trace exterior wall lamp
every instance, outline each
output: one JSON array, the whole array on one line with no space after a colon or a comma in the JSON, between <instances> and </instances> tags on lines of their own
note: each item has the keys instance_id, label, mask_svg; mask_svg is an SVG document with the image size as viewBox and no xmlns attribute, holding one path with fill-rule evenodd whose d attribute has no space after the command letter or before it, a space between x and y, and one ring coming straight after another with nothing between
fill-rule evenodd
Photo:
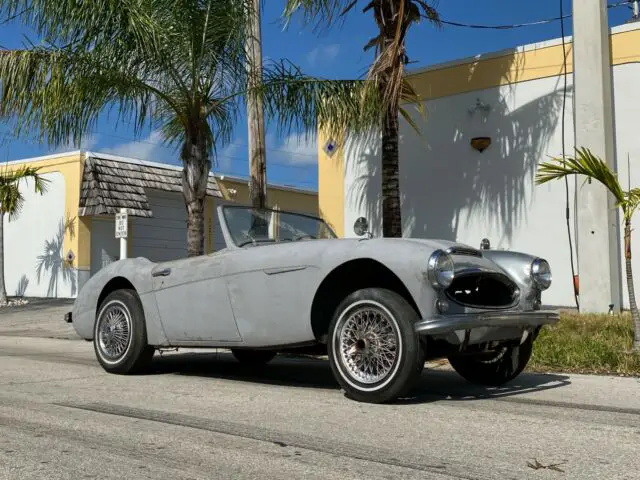
<instances>
[{"instance_id":1,"label":"exterior wall lamp","mask_svg":"<svg viewBox=\"0 0 640 480\"><path fill-rule=\"evenodd\" d=\"M475 137L470 140L470 143L472 147L473 148L481 153L485 150L490 146L492 142L491 137Z\"/></svg>"}]
</instances>

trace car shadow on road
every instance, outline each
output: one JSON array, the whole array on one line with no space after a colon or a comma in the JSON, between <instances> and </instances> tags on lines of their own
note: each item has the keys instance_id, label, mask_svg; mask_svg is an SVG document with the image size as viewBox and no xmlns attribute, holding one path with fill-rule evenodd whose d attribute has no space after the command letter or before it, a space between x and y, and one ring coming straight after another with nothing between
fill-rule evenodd
<instances>
[{"instance_id":1,"label":"car shadow on road","mask_svg":"<svg viewBox=\"0 0 640 480\"><path fill-rule=\"evenodd\" d=\"M490 387L480 386L469 383L452 370L425 370L419 382L407 398L400 399L397 403L408 404L442 401L468 401L492 399L524 395L530 393L562 388L570 385L569 375L557 374L525 372L507 384L497 387Z\"/></svg>"},{"instance_id":2,"label":"car shadow on road","mask_svg":"<svg viewBox=\"0 0 640 480\"><path fill-rule=\"evenodd\" d=\"M334 378L327 360L313 357L281 355L265 366L252 366L238 363L230 353L224 351L216 353L174 353L156 356L150 373L203 377L290 387L339 390L339 386ZM404 404L429 403L443 401L468 401L500 398L565 387L571 384L568 376L559 374L524 373L508 384L500 387L483 387L470 384L453 371L445 370L436 370L425 368L421 378L408 397L398 400L395 404Z\"/></svg>"}]
</instances>

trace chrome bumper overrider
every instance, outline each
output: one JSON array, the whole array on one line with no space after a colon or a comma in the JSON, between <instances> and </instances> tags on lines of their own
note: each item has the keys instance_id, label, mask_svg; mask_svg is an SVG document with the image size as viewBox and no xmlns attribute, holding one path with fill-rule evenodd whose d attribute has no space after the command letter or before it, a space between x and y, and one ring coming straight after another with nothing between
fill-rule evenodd
<instances>
[{"instance_id":1,"label":"chrome bumper overrider","mask_svg":"<svg viewBox=\"0 0 640 480\"><path fill-rule=\"evenodd\" d=\"M460 330L466 330L484 327L521 327L525 328L558 323L560 316L557 311L547 310L534 311L486 312L474 314L440 315L419 321L415 325L415 331L420 334L444 334Z\"/></svg>"}]
</instances>

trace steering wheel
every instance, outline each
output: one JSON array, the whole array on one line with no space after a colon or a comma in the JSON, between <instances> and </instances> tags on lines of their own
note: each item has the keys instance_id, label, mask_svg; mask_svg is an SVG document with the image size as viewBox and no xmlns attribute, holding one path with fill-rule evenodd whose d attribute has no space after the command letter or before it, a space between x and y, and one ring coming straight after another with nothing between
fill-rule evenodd
<instances>
[{"instance_id":1,"label":"steering wheel","mask_svg":"<svg viewBox=\"0 0 640 480\"><path fill-rule=\"evenodd\" d=\"M293 238L294 241L298 241L303 239L306 238L312 239L316 239L317 238L313 235L309 234L303 234Z\"/></svg>"}]
</instances>

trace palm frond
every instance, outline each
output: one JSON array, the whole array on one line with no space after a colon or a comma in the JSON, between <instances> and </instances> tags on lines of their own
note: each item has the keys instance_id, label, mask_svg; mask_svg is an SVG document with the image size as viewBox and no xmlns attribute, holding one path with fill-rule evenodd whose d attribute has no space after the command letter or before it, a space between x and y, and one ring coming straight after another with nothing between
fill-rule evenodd
<instances>
[{"instance_id":1,"label":"palm frond","mask_svg":"<svg viewBox=\"0 0 640 480\"><path fill-rule=\"evenodd\" d=\"M536 176L536 182L538 185L546 183L550 181L563 178L570 175L582 175L597 181L606 187L612 194L615 198L616 202L620 203L625 201L625 195L616 175L611 170L606 163L595 155L587 148L578 148L576 156L570 156L563 158L555 158L551 161L540 164Z\"/></svg>"},{"instance_id":2,"label":"palm frond","mask_svg":"<svg viewBox=\"0 0 640 480\"><path fill-rule=\"evenodd\" d=\"M265 117L271 120L278 119L277 127L280 133L286 133L295 130L307 133L321 129L333 136L341 138L346 132L361 133L379 126L384 112L378 90L374 82L355 80L330 80L304 75L296 66L286 63L265 64L262 86L257 87L264 100Z\"/></svg>"},{"instance_id":3,"label":"palm frond","mask_svg":"<svg viewBox=\"0 0 640 480\"><path fill-rule=\"evenodd\" d=\"M622 202L618 202L618 206L622 208L625 221L630 221L633 215L637 209L640 205L640 188L635 188L628 191L624 192L625 200Z\"/></svg>"},{"instance_id":4,"label":"palm frond","mask_svg":"<svg viewBox=\"0 0 640 480\"><path fill-rule=\"evenodd\" d=\"M326 28L335 25L337 21L345 18L345 14L352 10L357 3L357 0L286 0L286 4L282 16L285 22L286 28L294 15L298 13L302 15L302 19L305 24L315 23L315 29Z\"/></svg>"},{"instance_id":5,"label":"palm frond","mask_svg":"<svg viewBox=\"0 0 640 480\"><path fill-rule=\"evenodd\" d=\"M30 8L20 19L46 38L47 47L41 45L14 51L0 51L0 114L18 119L15 130L17 136L28 135L55 145L71 142L79 146L84 134L95 126L99 115L106 110L117 110L117 123L133 124L133 136L139 136L149 125L180 125L184 135L175 135L175 127L167 138L172 142L204 134L208 151L214 149L215 138L230 138L228 122L219 122L221 107L209 109L215 100L244 85L243 63L245 56L243 45L247 0L209 0L205 1L139 0L80 2L73 0L0 0L0 7L10 14L26 6ZM214 134L209 130L219 124L224 128ZM224 105L224 112L235 112L231 105ZM208 115L215 117L212 123L202 120Z\"/></svg>"},{"instance_id":6,"label":"palm frond","mask_svg":"<svg viewBox=\"0 0 640 480\"><path fill-rule=\"evenodd\" d=\"M42 177L39 173L39 168L35 168L30 166L23 166L14 170L5 169L0 175L0 212L9 216L9 221L13 220L21 213L24 203L24 197L20 190L20 186L21 182L31 179L34 183L34 189L36 193L44 194L47 190L49 180Z\"/></svg>"},{"instance_id":7,"label":"palm frond","mask_svg":"<svg viewBox=\"0 0 640 480\"><path fill-rule=\"evenodd\" d=\"M4 186L0 192L0 210L3 214L7 214L9 221L12 221L19 216L24 205L24 198L17 184L11 184Z\"/></svg>"}]
</instances>

